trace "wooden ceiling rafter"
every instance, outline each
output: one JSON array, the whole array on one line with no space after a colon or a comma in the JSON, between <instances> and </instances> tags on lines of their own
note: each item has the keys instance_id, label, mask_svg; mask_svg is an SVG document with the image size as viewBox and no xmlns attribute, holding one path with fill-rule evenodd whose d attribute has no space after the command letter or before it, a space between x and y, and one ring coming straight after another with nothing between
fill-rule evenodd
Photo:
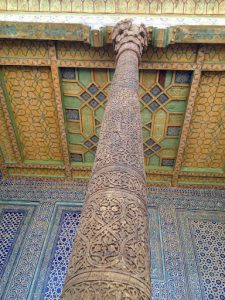
<instances>
[{"instance_id":1,"label":"wooden ceiling rafter","mask_svg":"<svg viewBox=\"0 0 225 300\"><path fill-rule=\"evenodd\" d=\"M68 67L85 68L110 68L114 69L115 67L115 62L113 61L100 61L80 60L63 59L59 59L57 60L59 68L60 67Z\"/></svg>"},{"instance_id":2,"label":"wooden ceiling rafter","mask_svg":"<svg viewBox=\"0 0 225 300\"><path fill-rule=\"evenodd\" d=\"M205 185L207 184L198 184L194 183L196 184L191 183L187 184L179 183L180 184L175 187L178 188L176 187L183 188L189 188L204 189L224 189L224 186L220 185L222 186L218 185L210 184ZM159 184L158 186L160 186Z\"/></svg>"},{"instance_id":3,"label":"wooden ceiling rafter","mask_svg":"<svg viewBox=\"0 0 225 300\"><path fill-rule=\"evenodd\" d=\"M64 120L63 108L62 104L61 93L59 77L59 72L57 62L57 57L55 43L51 40L48 44L49 54L51 65L51 70L53 86L54 91L58 118L60 134L61 136L61 144L63 156L63 158L65 166L66 180L70 180L72 179L70 162L66 134Z\"/></svg>"},{"instance_id":4,"label":"wooden ceiling rafter","mask_svg":"<svg viewBox=\"0 0 225 300\"><path fill-rule=\"evenodd\" d=\"M50 59L40 59L34 58L30 59L22 58L6 58L2 57L4 58L0 58L0 65L6 65L25 66L50 66L51 64Z\"/></svg>"},{"instance_id":5,"label":"wooden ceiling rafter","mask_svg":"<svg viewBox=\"0 0 225 300\"><path fill-rule=\"evenodd\" d=\"M105 61L92 61L88 60L62 59L56 58L57 66L60 67L68 67L91 68L115 68L115 62L111 60ZM139 69L154 70L162 70L160 69L169 70L195 70L197 66L197 63L191 63L185 62L181 63L175 62L151 62L141 61ZM9 66L13 65L18 66L51 66L51 59L42 59L34 58L30 59L24 58L12 58L0 57L0 66ZM204 61L202 67L202 71L225 71L225 64L221 63L222 64L210 63Z\"/></svg>"},{"instance_id":6,"label":"wooden ceiling rafter","mask_svg":"<svg viewBox=\"0 0 225 300\"><path fill-rule=\"evenodd\" d=\"M30 175L26 176L17 175L13 175L13 180L17 180L21 181L22 180L27 181L25 180L30 181L34 181L47 182L45 183L50 182L64 182L65 184L65 178L63 177L50 177L44 176L46 177L42 176L34 176ZM76 181L80 182L84 182L81 180L76 180ZM10 178L12 178L11 176ZM9 176L8 177L9 179Z\"/></svg>"},{"instance_id":7,"label":"wooden ceiling rafter","mask_svg":"<svg viewBox=\"0 0 225 300\"><path fill-rule=\"evenodd\" d=\"M225 64L221 63L222 64L215 64L204 62L204 63L202 67L202 71L225 71Z\"/></svg>"},{"instance_id":8,"label":"wooden ceiling rafter","mask_svg":"<svg viewBox=\"0 0 225 300\"><path fill-rule=\"evenodd\" d=\"M225 173L213 172L196 172L182 171L182 175L184 175L196 177L212 177L225 178Z\"/></svg>"},{"instance_id":9,"label":"wooden ceiling rafter","mask_svg":"<svg viewBox=\"0 0 225 300\"><path fill-rule=\"evenodd\" d=\"M3 155L2 155L0 151L0 171L3 178L7 178L8 176L7 168L5 164L4 163Z\"/></svg>"},{"instance_id":10,"label":"wooden ceiling rafter","mask_svg":"<svg viewBox=\"0 0 225 300\"><path fill-rule=\"evenodd\" d=\"M159 62L161 63L153 62L141 62L140 65L140 69L144 69L161 70L180 70L191 71L195 69L196 67L196 63L186 63L166 62Z\"/></svg>"},{"instance_id":11,"label":"wooden ceiling rafter","mask_svg":"<svg viewBox=\"0 0 225 300\"><path fill-rule=\"evenodd\" d=\"M0 38L17 39L26 39L33 40L37 39L42 40L77 41L85 43L98 48L111 44L112 42L111 36L113 27L111 26L104 26L97 29L93 29L89 26L79 23L74 24L70 23L58 23L46 22L40 23L36 22L0 21L0 25L1 29L0 34ZM216 25L210 25L206 26L200 25L178 25L176 26L171 26L163 28L160 28L152 26L147 26L148 36L148 43L155 47L164 48L172 44L179 44L190 43L194 44L199 43L210 44L225 43L225 39L224 36L225 30L224 26ZM208 32L207 36L205 33L206 29Z\"/></svg>"},{"instance_id":12,"label":"wooden ceiling rafter","mask_svg":"<svg viewBox=\"0 0 225 300\"><path fill-rule=\"evenodd\" d=\"M196 61L196 67L193 73L193 77L190 91L187 106L183 125L179 144L177 154L176 160L174 168L172 182L172 186L177 186L177 183L178 179L181 169L182 162L188 135L192 116L199 84L200 83L203 64L204 64L205 50L204 46L200 46L197 54Z\"/></svg>"},{"instance_id":13,"label":"wooden ceiling rafter","mask_svg":"<svg viewBox=\"0 0 225 300\"><path fill-rule=\"evenodd\" d=\"M35 164L27 163L11 163L6 165L8 166L6 167L11 168L19 168L24 169L22 168L35 169L42 169L59 170L64 170L66 168L65 165L61 165L45 164L41 164L33 163Z\"/></svg>"},{"instance_id":14,"label":"wooden ceiling rafter","mask_svg":"<svg viewBox=\"0 0 225 300\"><path fill-rule=\"evenodd\" d=\"M19 163L23 162L22 161L21 153L20 152L17 141L11 118L8 110L7 103L2 86L0 86L0 99L3 111L6 124L9 136L12 144L12 148L15 156L16 161Z\"/></svg>"}]
</instances>

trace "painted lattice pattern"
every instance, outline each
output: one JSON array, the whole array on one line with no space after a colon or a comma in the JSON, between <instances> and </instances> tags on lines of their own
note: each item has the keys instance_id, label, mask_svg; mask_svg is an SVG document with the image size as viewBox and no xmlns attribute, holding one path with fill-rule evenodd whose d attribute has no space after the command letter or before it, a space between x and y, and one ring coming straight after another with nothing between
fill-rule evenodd
<instances>
[{"instance_id":1,"label":"painted lattice pattern","mask_svg":"<svg viewBox=\"0 0 225 300\"><path fill-rule=\"evenodd\" d=\"M174 165L180 134L182 127L190 85L192 78L192 73L188 71L158 71L142 70L140 73L140 85L139 90L144 141L145 161L146 165L170 168ZM78 163L93 163L94 157L98 141L100 128L111 83L113 71L105 69L89 69L61 68L63 99L64 103L70 154L71 161Z\"/></svg>"},{"instance_id":2,"label":"painted lattice pattern","mask_svg":"<svg viewBox=\"0 0 225 300\"><path fill-rule=\"evenodd\" d=\"M110 70L98 69L94 70L90 69L61 68L62 81L63 99L67 124L67 129L71 162L83 163L82 162L92 163L94 160L96 150L99 137L100 127L104 112L112 77L112 73Z\"/></svg>"},{"instance_id":3,"label":"painted lattice pattern","mask_svg":"<svg viewBox=\"0 0 225 300\"><path fill-rule=\"evenodd\" d=\"M79 43L80 42L75 43L71 43L59 42L58 40L57 45L57 50L58 58L61 59L74 59L75 56L77 61L78 60L90 60L94 61L99 60L107 60L105 61L111 60L115 61L115 54L114 54L112 46L111 47L99 48L94 48L87 44Z\"/></svg>"},{"instance_id":4,"label":"painted lattice pattern","mask_svg":"<svg viewBox=\"0 0 225 300\"><path fill-rule=\"evenodd\" d=\"M224 98L225 96L225 72L216 73L218 72L204 72L202 77L197 96L191 123L190 129L187 140L185 154L183 164L184 167L199 168L209 168L208 170L215 168L224 168L225 130L225 112L224 108L225 102Z\"/></svg>"},{"instance_id":5,"label":"painted lattice pattern","mask_svg":"<svg viewBox=\"0 0 225 300\"><path fill-rule=\"evenodd\" d=\"M179 139L182 128L184 116L192 78L192 73L188 71L158 71L144 70L140 72L140 87L139 91L141 100L141 112L143 128L144 150L146 165L152 166L173 167L176 157L177 148L179 143Z\"/></svg>"},{"instance_id":6,"label":"painted lattice pattern","mask_svg":"<svg viewBox=\"0 0 225 300\"><path fill-rule=\"evenodd\" d=\"M24 159L30 161L34 160L43 161L62 161L62 153L60 141L59 127L58 122L50 69L45 67L14 67L6 67L2 69L2 77L4 78L6 93L6 98L11 109L12 119L15 119L15 126L18 133L18 138L20 142L20 148L23 155Z\"/></svg>"},{"instance_id":7,"label":"painted lattice pattern","mask_svg":"<svg viewBox=\"0 0 225 300\"><path fill-rule=\"evenodd\" d=\"M18 57L39 58L44 58L48 57L48 51L47 42L43 41L15 40L1 40L0 43L0 57Z\"/></svg>"},{"instance_id":8,"label":"painted lattice pattern","mask_svg":"<svg viewBox=\"0 0 225 300\"><path fill-rule=\"evenodd\" d=\"M0 277L1 277L3 273L8 260L12 251L13 247L14 244L19 233L20 228L22 224L23 220L25 216L25 211L9 210L4 211L0 214Z\"/></svg>"},{"instance_id":9,"label":"painted lattice pattern","mask_svg":"<svg viewBox=\"0 0 225 300\"><path fill-rule=\"evenodd\" d=\"M195 253L197 260L199 270L199 274L201 279L203 288L202 291L204 295L202 299L206 299L225 300L225 224L209 221L204 221L192 220L190 224L192 231Z\"/></svg>"},{"instance_id":10,"label":"painted lattice pattern","mask_svg":"<svg viewBox=\"0 0 225 300\"><path fill-rule=\"evenodd\" d=\"M224 63L225 59L225 50L223 45L207 45L206 48L205 61L211 63Z\"/></svg>"},{"instance_id":11,"label":"painted lattice pattern","mask_svg":"<svg viewBox=\"0 0 225 300\"><path fill-rule=\"evenodd\" d=\"M57 50L58 58L63 59L74 59L75 56L77 60L87 60L94 61L98 60L105 61L103 60L111 61L109 60L115 61L115 55L112 47L96 48L91 47L90 45L81 43L57 42ZM160 62L195 62L197 51L196 45L171 45L166 48L158 48L149 46L147 51L143 54L142 61Z\"/></svg>"},{"instance_id":12,"label":"painted lattice pattern","mask_svg":"<svg viewBox=\"0 0 225 300\"><path fill-rule=\"evenodd\" d=\"M178 45L169 45L168 47L164 48L156 48L158 47L149 46L147 51L143 54L142 61L161 62L195 62L197 52L197 48L196 45L180 45L176 44Z\"/></svg>"},{"instance_id":13,"label":"painted lattice pattern","mask_svg":"<svg viewBox=\"0 0 225 300\"><path fill-rule=\"evenodd\" d=\"M42 299L49 300L55 300L59 299L61 294L63 285L65 278L70 256L72 249L77 228L80 218L80 212L70 211L64 211L62 214L56 239L53 250L53 254L50 263L50 271L48 275L44 291L43 290L44 298Z\"/></svg>"}]
</instances>

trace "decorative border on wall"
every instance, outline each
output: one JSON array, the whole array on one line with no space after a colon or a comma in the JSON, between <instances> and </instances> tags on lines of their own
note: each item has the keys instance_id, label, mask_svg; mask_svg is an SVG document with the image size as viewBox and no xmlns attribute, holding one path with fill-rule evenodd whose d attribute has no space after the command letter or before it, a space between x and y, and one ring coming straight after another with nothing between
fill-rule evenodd
<instances>
[{"instance_id":1,"label":"decorative border on wall","mask_svg":"<svg viewBox=\"0 0 225 300\"><path fill-rule=\"evenodd\" d=\"M164 250L165 262L165 272L166 276L165 289L165 296L160 299L170 300L172 299L176 300L180 300L187 299L187 294L186 279L184 273L184 266L182 258L182 251L178 235L176 213L175 215L176 210L174 206L167 203L167 206L161 205L159 210L161 219L162 234Z\"/></svg>"},{"instance_id":2,"label":"decorative border on wall","mask_svg":"<svg viewBox=\"0 0 225 300\"><path fill-rule=\"evenodd\" d=\"M165 259L163 242L162 233L162 228L161 219L158 207L154 207L148 206L149 220L149 228L151 229L149 233L150 248L151 264L151 275L152 295L152 299L157 300L166 299L167 289L166 291L166 286Z\"/></svg>"},{"instance_id":3,"label":"decorative border on wall","mask_svg":"<svg viewBox=\"0 0 225 300\"><path fill-rule=\"evenodd\" d=\"M50 272L50 268L54 257L57 240L61 229L60 224L64 212L70 212L74 211L78 212L81 211L81 205L74 203L60 203L62 204L57 203L54 208L51 220L49 224L48 231L46 237L46 242L44 246L42 251L42 255L39 260L39 262L36 271L36 278L34 280L33 288L30 294L32 294L33 300L44 299L44 289L47 283L45 278L48 277ZM34 281L37 277L39 281Z\"/></svg>"},{"instance_id":4,"label":"decorative border on wall","mask_svg":"<svg viewBox=\"0 0 225 300\"><path fill-rule=\"evenodd\" d=\"M19 261L15 268L13 276L6 294L5 295L5 299L26 300L28 297L34 275L39 257L44 243L49 222L52 212L53 205L47 202L43 203L40 203L36 210L26 235Z\"/></svg>"},{"instance_id":5,"label":"decorative border on wall","mask_svg":"<svg viewBox=\"0 0 225 300\"><path fill-rule=\"evenodd\" d=\"M185 275L187 279L188 293L188 299L204 300L205 299L225 299L225 278L224 265L225 257L224 253L225 237L223 234L223 240L220 239L219 232L213 232L213 226L221 227L221 232L225 230L225 212L205 211L201 210L195 211L191 210L187 211L181 210L176 210L176 216L177 214L179 236L182 246L182 250L185 266ZM198 245L195 244L196 237L192 227L192 221L196 224L198 235ZM201 231L207 231L207 235L200 236ZM211 232L207 229L211 226ZM216 251L210 253L210 249ZM218 248L216 250L214 246Z\"/></svg>"},{"instance_id":6,"label":"decorative border on wall","mask_svg":"<svg viewBox=\"0 0 225 300\"><path fill-rule=\"evenodd\" d=\"M74 202L81 203L83 202L87 186L87 183L72 182L64 183L22 180L14 181L8 180L2 180L0 183L1 198L9 201L15 199L29 201L31 199L34 201L42 201L52 203L59 201L66 202ZM148 205L152 206L167 205L173 205L179 208L194 209L225 210L225 189L218 190L216 189L197 189L165 187L147 187L148 197Z\"/></svg>"}]
</instances>

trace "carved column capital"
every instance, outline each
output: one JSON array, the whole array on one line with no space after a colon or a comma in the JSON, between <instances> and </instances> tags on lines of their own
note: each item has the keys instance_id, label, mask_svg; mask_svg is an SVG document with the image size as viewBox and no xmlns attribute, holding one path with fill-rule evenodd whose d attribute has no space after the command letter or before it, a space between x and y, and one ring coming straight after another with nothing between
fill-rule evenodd
<instances>
[{"instance_id":1,"label":"carved column capital","mask_svg":"<svg viewBox=\"0 0 225 300\"><path fill-rule=\"evenodd\" d=\"M137 25L133 23L131 19L127 19L117 23L113 30L112 37L114 49L117 54L117 59L116 57L117 61L119 57L124 51L129 50L134 51L137 55L140 60L143 51L147 48L148 44L147 39L147 33L145 25L141 24L142 25Z\"/></svg>"}]
</instances>

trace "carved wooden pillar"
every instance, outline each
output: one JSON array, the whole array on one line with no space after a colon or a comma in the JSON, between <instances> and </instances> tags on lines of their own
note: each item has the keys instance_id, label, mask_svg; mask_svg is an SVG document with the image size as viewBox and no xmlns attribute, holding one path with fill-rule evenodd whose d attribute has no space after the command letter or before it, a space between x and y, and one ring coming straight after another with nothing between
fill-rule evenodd
<instances>
[{"instance_id":1,"label":"carved wooden pillar","mask_svg":"<svg viewBox=\"0 0 225 300\"><path fill-rule=\"evenodd\" d=\"M135 25L128 19L115 25L113 36L113 40L117 56L117 64L115 73L101 131L92 177L89 184L79 228L71 257L67 276L63 292L62 299L67 300L89 300L150 299L150 274L148 235L148 220L146 198L145 176L143 154L143 146L141 130L140 110L138 98L138 63L143 49L147 44L146 31L144 27Z\"/></svg>"}]
</instances>

